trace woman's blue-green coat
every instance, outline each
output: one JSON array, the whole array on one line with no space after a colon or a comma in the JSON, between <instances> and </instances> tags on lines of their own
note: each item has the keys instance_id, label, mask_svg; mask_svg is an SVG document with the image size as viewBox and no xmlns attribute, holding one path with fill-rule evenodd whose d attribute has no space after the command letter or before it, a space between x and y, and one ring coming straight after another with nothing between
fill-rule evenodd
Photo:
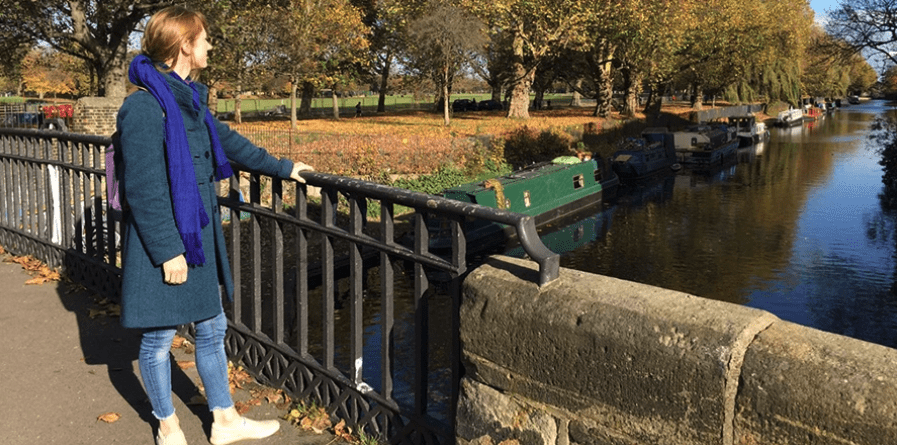
<instances>
[{"instance_id":1,"label":"woman's blue-green coat","mask_svg":"<svg viewBox=\"0 0 897 445\"><path fill-rule=\"evenodd\" d=\"M121 322L125 327L138 328L175 326L216 316L222 310L220 284L228 298L232 298L233 284L217 201L217 183L214 179L214 165L209 136L204 119L207 107L207 88L201 84L196 84L201 102L198 110L193 103L193 92L189 85L165 75L179 105L186 130L203 204L211 222L201 230L205 264L189 268L187 281L180 285L168 285L163 282L162 263L185 252L174 218L164 147L164 112L156 99L147 91L138 91L127 97L117 116L117 127L121 139L116 146L117 155L121 153L116 169L121 169L121 185L130 210L124 211L122 265L123 273ZM272 176L288 178L293 166L292 161L273 157L215 119L215 123L224 151L229 159Z\"/></svg>"}]
</instances>

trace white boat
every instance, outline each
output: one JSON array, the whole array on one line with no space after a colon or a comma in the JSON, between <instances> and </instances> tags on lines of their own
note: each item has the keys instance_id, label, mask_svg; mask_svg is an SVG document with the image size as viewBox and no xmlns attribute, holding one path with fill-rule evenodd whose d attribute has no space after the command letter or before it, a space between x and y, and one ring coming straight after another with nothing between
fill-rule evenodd
<instances>
[{"instance_id":1,"label":"white boat","mask_svg":"<svg viewBox=\"0 0 897 445\"><path fill-rule=\"evenodd\" d=\"M798 108L792 108L778 113L776 122L780 126L787 127L799 125L803 122L803 111Z\"/></svg>"},{"instance_id":2,"label":"white boat","mask_svg":"<svg viewBox=\"0 0 897 445\"><path fill-rule=\"evenodd\" d=\"M740 147L744 147L752 145L758 142L764 141L769 138L769 132L766 127L765 123L756 121L756 117L751 114L746 116L735 116L729 117L729 125L735 128L736 134L740 141Z\"/></svg>"},{"instance_id":3,"label":"white boat","mask_svg":"<svg viewBox=\"0 0 897 445\"><path fill-rule=\"evenodd\" d=\"M736 134L735 128L724 124L700 124L689 127L685 130L674 132L674 143L678 161L684 164L715 164L735 154L739 144L739 139Z\"/></svg>"}]
</instances>

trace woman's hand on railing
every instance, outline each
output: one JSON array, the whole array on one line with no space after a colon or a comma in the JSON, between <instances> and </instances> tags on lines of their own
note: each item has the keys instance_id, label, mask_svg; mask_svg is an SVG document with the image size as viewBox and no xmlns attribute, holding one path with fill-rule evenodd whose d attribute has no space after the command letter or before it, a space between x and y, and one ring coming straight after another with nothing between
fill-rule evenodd
<instances>
[{"instance_id":1,"label":"woman's hand on railing","mask_svg":"<svg viewBox=\"0 0 897 445\"><path fill-rule=\"evenodd\" d=\"M306 182L299 174L300 172L307 171L314 171L314 168L307 164L298 161L294 161L293 169L291 173L290 178L300 183L304 183Z\"/></svg>"}]
</instances>

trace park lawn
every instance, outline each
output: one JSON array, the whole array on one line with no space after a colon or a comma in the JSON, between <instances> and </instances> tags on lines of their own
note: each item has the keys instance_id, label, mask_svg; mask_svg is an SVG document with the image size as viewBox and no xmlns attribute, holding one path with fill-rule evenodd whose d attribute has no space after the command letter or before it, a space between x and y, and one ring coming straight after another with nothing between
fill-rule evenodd
<instances>
[{"instance_id":1,"label":"park lawn","mask_svg":"<svg viewBox=\"0 0 897 445\"><path fill-rule=\"evenodd\" d=\"M615 125L621 120L617 117L606 119L594 117L592 108L562 108L553 110L531 111L529 120L508 119L503 111L454 113L449 126L445 126L442 114L426 111L397 112L335 119L323 118L298 120L296 128L291 130L288 120L283 119L230 124L232 128L273 153L309 163L319 171L341 175L371 177L384 174L393 175L427 174L447 165L463 166L481 149L523 127L537 132L546 131L562 132L573 135L581 134L586 124L597 124L597 129Z\"/></svg>"}]
</instances>

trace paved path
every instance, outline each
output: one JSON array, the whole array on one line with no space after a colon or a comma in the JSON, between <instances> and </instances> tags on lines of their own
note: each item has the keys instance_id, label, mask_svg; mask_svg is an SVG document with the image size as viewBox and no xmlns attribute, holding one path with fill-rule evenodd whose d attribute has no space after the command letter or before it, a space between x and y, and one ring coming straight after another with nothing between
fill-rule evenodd
<instances>
[{"instance_id":1,"label":"paved path","mask_svg":"<svg viewBox=\"0 0 897 445\"><path fill-rule=\"evenodd\" d=\"M0 443L4 445L59 445L104 444L152 445L155 422L140 380L136 361L139 342L139 332L122 328L117 318L103 314L104 308L91 293L63 281L34 285L24 284L30 277L19 264L0 262ZM196 367L173 371L175 405L189 444L207 444L212 419L205 405L185 404L198 394ZM322 445L332 443L334 436L304 432L282 420L280 432L264 440L239 442L243 444L271 445L296 444ZM286 410L263 401L261 405L253 408L245 415L256 419L284 417ZM110 412L120 414L120 419L112 423L99 422L97 417ZM250 400L250 384L233 396L238 401ZM192 360L182 349L173 352L178 360ZM10 257L0 254L1 261Z\"/></svg>"}]
</instances>

